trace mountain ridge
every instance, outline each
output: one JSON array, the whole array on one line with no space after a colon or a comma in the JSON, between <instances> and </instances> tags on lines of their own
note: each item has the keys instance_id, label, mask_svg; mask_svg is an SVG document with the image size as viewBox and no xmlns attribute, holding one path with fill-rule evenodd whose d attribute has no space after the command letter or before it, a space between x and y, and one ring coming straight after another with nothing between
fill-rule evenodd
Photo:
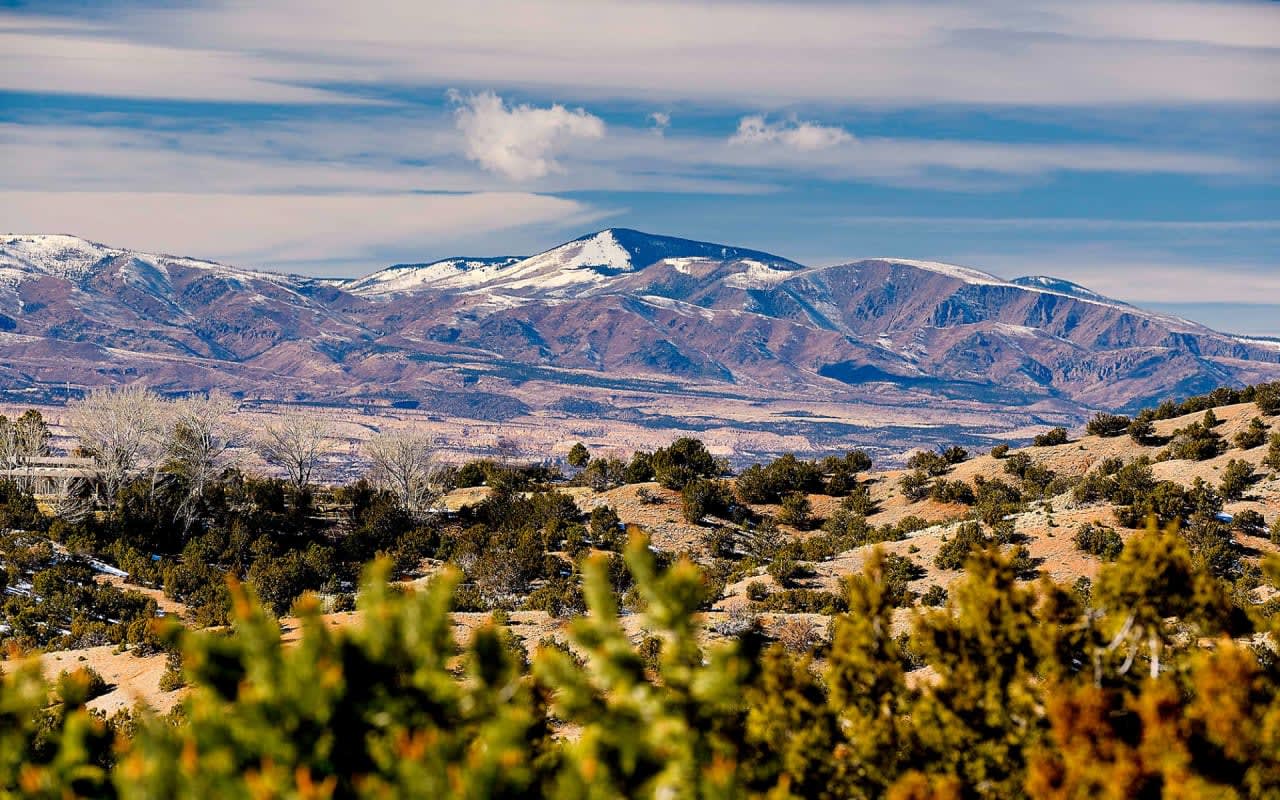
<instances>
[{"instance_id":1,"label":"mountain ridge","mask_svg":"<svg viewBox=\"0 0 1280 800\"><path fill-rule=\"evenodd\" d=\"M1280 379L1280 345L1233 335L1117 301L1062 279L1037 276L1008 280L966 266L881 257L813 268L763 251L614 228L588 234L532 256L458 259L394 266L345 282L233 267L209 261L118 249L66 236L0 236L0 392L57 395L56 389L146 380L161 391L182 392L220 387L239 396L271 401L382 404L446 409L448 415L498 420L549 414L579 417L556 409L591 408L588 418L675 430L715 424L767 438L770 409L804 411L777 424L798 437L790 448L825 447L864 430L872 408L896 409L886 419L907 424L926 415L948 425L978 416L987 430L1080 420L1095 409L1125 410L1159 396L1194 394L1219 385Z\"/></svg>"}]
</instances>

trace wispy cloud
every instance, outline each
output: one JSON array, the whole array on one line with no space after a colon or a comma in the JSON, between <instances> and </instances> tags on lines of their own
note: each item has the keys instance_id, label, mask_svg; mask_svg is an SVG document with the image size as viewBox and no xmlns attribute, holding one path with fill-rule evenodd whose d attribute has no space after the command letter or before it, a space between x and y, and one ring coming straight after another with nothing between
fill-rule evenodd
<instances>
[{"instance_id":1,"label":"wispy cloud","mask_svg":"<svg viewBox=\"0 0 1280 800\"><path fill-rule=\"evenodd\" d=\"M773 122L768 121L764 115L749 115L742 118L735 133L729 139L729 144L750 146L776 143L800 152L822 150L854 141L852 135L839 126L827 126L805 121L800 121L795 118Z\"/></svg>"},{"instance_id":2,"label":"wispy cloud","mask_svg":"<svg viewBox=\"0 0 1280 800\"><path fill-rule=\"evenodd\" d=\"M1280 100L1280 9L1271 4L1153 0L1059 3L764 3L741 0L693 5L667 0L592 3L589 15L567 0L532 0L520 4L483 0L463 4L373 0L359 4L284 1L121 11L71 31L10 14L0 46L0 73L7 88L138 97L218 98L239 101L324 102L338 85L535 86L571 97L689 98L736 103L810 102L901 105L939 103L1057 106L1128 104L1270 103Z\"/></svg>"},{"instance_id":3,"label":"wispy cloud","mask_svg":"<svg viewBox=\"0 0 1280 800\"><path fill-rule=\"evenodd\" d=\"M1269 303L1280 296L1280 272L1271 264L1236 261L1229 258L1192 260L1173 253L1141 252L1128 248L1087 244L1060 244L1050 248L1038 248L1029 253L975 252L955 255L957 261L983 265L984 269L1006 276L1037 274L1066 278L1106 295L1136 303Z\"/></svg>"},{"instance_id":4,"label":"wispy cloud","mask_svg":"<svg viewBox=\"0 0 1280 800\"><path fill-rule=\"evenodd\" d=\"M371 101L354 95L302 85L317 77L308 69L271 56L238 50L140 41L126 32L65 20L22 17L0 13L0 89L26 92L140 98L179 98L188 100L282 104L367 104Z\"/></svg>"},{"instance_id":5,"label":"wispy cloud","mask_svg":"<svg viewBox=\"0 0 1280 800\"><path fill-rule=\"evenodd\" d=\"M484 93L482 102L458 106L461 117L418 115L374 125L324 120L262 123L210 128L151 119L156 128L136 129L133 120L94 119L83 125L0 124L0 144L7 157L0 188L35 190L211 191L220 193L486 191L531 187L539 191L654 191L755 194L786 180L822 180L973 191L1015 187L1057 172L1107 172L1226 176L1252 181L1271 172L1273 165L1240 157L1117 145L1020 143L869 137L819 147L833 136L792 122L754 146L732 144L722 137L704 134L654 136L649 128L613 128L607 137L591 112L557 107L508 107L495 95ZM1056 225L1061 222L974 221L972 225ZM944 220L914 224L951 224Z\"/></svg>"},{"instance_id":6,"label":"wispy cloud","mask_svg":"<svg viewBox=\"0 0 1280 800\"><path fill-rule=\"evenodd\" d=\"M191 194L156 192L0 192L0 206L5 209L4 224L14 233L68 232L112 245L220 260L246 266L265 266L285 269L304 268L319 262L335 263L339 272L350 274L386 265L382 257L373 254L393 252L420 256L481 235L532 225L555 229L579 229L610 213L574 200L529 193L417 194L374 195L346 194Z\"/></svg>"},{"instance_id":7,"label":"wispy cloud","mask_svg":"<svg viewBox=\"0 0 1280 800\"><path fill-rule=\"evenodd\" d=\"M844 217L838 221L844 225L880 227L890 225L911 228L925 228L949 230L990 230L1009 231L1014 230L1053 231L1192 231L1215 232L1280 230L1280 219L1174 220L1116 219L1065 217L1013 217L1001 218L946 216L870 216Z\"/></svg>"}]
</instances>

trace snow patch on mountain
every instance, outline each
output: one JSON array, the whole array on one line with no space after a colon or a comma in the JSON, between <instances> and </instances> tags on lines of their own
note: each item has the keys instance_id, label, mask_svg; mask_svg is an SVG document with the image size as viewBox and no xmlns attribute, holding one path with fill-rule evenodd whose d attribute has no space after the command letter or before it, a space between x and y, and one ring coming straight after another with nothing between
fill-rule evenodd
<instances>
[{"instance_id":1,"label":"snow patch on mountain","mask_svg":"<svg viewBox=\"0 0 1280 800\"><path fill-rule=\"evenodd\" d=\"M732 274L724 280L724 284L735 288L752 289L763 289L772 288L782 282L796 276L801 271L778 269L770 265L751 259L744 259L738 262L746 267L745 271Z\"/></svg>"},{"instance_id":2,"label":"snow patch on mountain","mask_svg":"<svg viewBox=\"0 0 1280 800\"><path fill-rule=\"evenodd\" d=\"M449 258L425 264L407 264L395 265L342 285L345 291L368 297L383 297L434 288L458 288L483 284L497 278L502 271L520 261L521 257L505 257L477 258Z\"/></svg>"},{"instance_id":3,"label":"snow patch on mountain","mask_svg":"<svg viewBox=\"0 0 1280 800\"><path fill-rule=\"evenodd\" d=\"M987 273L971 268L938 262L891 258L876 258L871 260L907 266L944 275L974 285L992 285L996 286L1009 285L1009 282Z\"/></svg>"},{"instance_id":4,"label":"snow patch on mountain","mask_svg":"<svg viewBox=\"0 0 1280 800\"><path fill-rule=\"evenodd\" d=\"M0 267L26 273L28 278L43 275L61 278L74 282L82 280L99 268L123 258L130 259L123 267L124 279L142 285L152 286L167 285L169 269L174 266L205 271L236 283L237 289L243 286L237 281L252 280L266 281L287 287L301 283L311 283L315 279L269 271L259 271L233 267L210 261L109 247L74 236L59 234L24 235L20 234L0 234Z\"/></svg>"},{"instance_id":5,"label":"snow patch on mountain","mask_svg":"<svg viewBox=\"0 0 1280 800\"><path fill-rule=\"evenodd\" d=\"M695 271L691 267L701 264L711 264L716 263L711 259L699 256L692 257L677 257L664 259L662 262L668 265L677 272L686 275L695 275Z\"/></svg>"},{"instance_id":6,"label":"snow patch on mountain","mask_svg":"<svg viewBox=\"0 0 1280 800\"><path fill-rule=\"evenodd\" d=\"M1121 303L1071 281L1050 276L1037 275L1039 276L1026 276L1013 279L1011 283L1026 288L1030 288L1048 292L1115 304Z\"/></svg>"},{"instance_id":7,"label":"snow patch on mountain","mask_svg":"<svg viewBox=\"0 0 1280 800\"><path fill-rule=\"evenodd\" d=\"M0 235L0 266L25 272L58 277L77 282L90 273L93 267L105 258L123 253L77 237L57 234L49 235Z\"/></svg>"},{"instance_id":8,"label":"snow patch on mountain","mask_svg":"<svg viewBox=\"0 0 1280 800\"><path fill-rule=\"evenodd\" d=\"M1280 351L1280 339L1259 338L1234 336L1233 340L1241 343L1279 351Z\"/></svg>"}]
</instances>

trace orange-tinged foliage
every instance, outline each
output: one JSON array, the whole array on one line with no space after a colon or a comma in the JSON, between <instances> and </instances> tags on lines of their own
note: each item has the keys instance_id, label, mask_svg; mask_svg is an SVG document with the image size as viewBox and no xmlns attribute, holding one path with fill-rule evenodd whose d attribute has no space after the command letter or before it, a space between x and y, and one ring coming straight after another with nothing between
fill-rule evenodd
<instances>
[{"instance_id":1,"label":"orange-tinged foliage","mask_svg":"<svg viewBox=\"0 0 1280 800\"><path fill-rule=\"evenodd\" d=\"M906 643L891 635L893 607L879 555L848 583L848 612L834 619L830 647L815 657L771 647L757 630L707 646L695 619L705 586L692 563L659 570L641 538L626 553L639 590L643 630L661 646L648 662L625 632L604 563L593 561L583 569L591 614L572 625L575 644L585 664L559 648L541 648L529 668L514 656L505 629L482 626L458 657L447 613L455 576L445 572L421 594L394 593L377 569L369 575L362 601L368 623L348 629L327 630L306 603L300 644L282 647L277 623L241 588L232 589L237 618L232 634L182 634L191 694L174 721L141 717L128 737L87 712L76 679L64 681L53 700L33 666L14 662L0 681L0 797L237 798L455 797L890 798L1271 798L1280 788L1280 669L1228 635L1242 624L1217 579L1202 570L1176 535L1152 531L1130 540L1121 559L1103 568L1091 603L1062 586L1020 584L1014 559L995 550L975 551L944 609L918 613ZM1266 638L1280 633L1280 619L1254 614ZM921 658L931 672L926 680L906 680ZM1280 580L1280 562L1266 566L1270 581Z\"/></svg>"}]
</instances>

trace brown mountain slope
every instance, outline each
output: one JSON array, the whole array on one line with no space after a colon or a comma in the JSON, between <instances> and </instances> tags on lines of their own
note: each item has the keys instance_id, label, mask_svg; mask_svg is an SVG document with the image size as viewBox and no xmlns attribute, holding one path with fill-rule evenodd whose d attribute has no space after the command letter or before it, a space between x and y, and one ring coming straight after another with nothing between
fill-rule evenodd
<instances>
[{"instance_id":1,"label":"brown mountain slope","mask_svg":"<svg viewBox=\"0 0 1280 800\"><path fill-rule=\"evenodd\" d=\"M761 252L615 229L590 235L532 257L396 268L352 284L350 292L315 279L244 270L203 261L120 250L66 236L0 236L0 391L16 401L51 401L94 385L142 380L171 393L219 388L256 400L413 407L438 416L485 421L591 419L670 432L719 430L747 437L745 452L774 448L762 431L783 417L804 450L830 449L856 441L896 449L920 442L919 436L865 423L870 416L910 425L929 408L937 440L967 441L1046 423L1079 423L1092 408L1125 409L1157 398L1280 378L1280 342L1228 336L1181 319L1143 311L1049 278L1009 282L969 268L882 258L814 269Z\"/></svg>"}]
</instances>

